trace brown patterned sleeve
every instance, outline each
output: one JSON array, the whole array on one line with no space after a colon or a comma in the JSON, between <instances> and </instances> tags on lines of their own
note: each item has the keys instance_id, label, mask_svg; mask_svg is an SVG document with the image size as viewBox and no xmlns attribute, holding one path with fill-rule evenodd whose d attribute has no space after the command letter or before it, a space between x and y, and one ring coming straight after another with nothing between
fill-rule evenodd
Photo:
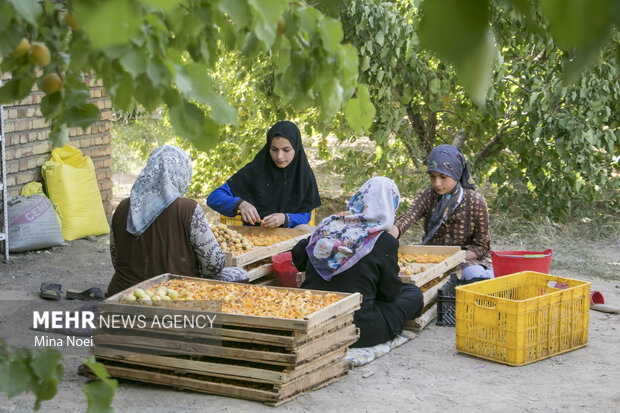
<instances>
[{"instance_id":1,"label":"brown patterned sleeve","mask_svg":"<svg viewBox=\"0 0 620 413\"><path fill-rule=\"evenodd\" d=\"M487 204L485 198L481 195L475 192L476 196L472 201L472 206L471 217L474 222L474 231L472 235L473 240L473 244L465 247L466 249L475 253L478 260L482 259L489 253L491 240L490 241L489 224L489 217Z\"/></svg>"},{"instance_id":2,"label":"brown patterned sleeve","mask_svg":"<svg viewBox=\"0 0 620 413\"><path fill-rule=\"evenodd\" d=\"M399 230L399 238L412 225L420 219L426 211L430 208L431 194L432 189L428 188L418 193L407 211L398 217L395 221L395 225Z\"/></svg>"}]
</instances>

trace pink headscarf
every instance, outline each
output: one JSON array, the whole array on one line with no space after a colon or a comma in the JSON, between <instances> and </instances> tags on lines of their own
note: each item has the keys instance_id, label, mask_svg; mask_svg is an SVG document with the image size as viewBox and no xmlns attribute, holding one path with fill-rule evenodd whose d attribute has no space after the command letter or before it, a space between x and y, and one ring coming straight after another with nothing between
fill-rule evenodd
<instances>
[{"instance_id":1,"label":"pink headscarf","mask_svg":"<svg viewBox=\"0 0 620 413\"><path fill-rule=\"evenodd\" d=\"M309 244L306 248L310 261L321 277L328 281L334 276L350 268L365 256L371 252L380 234L392 228L400 199L399 189L393 181L385 177L374 177L367 181L350 200L347 207L347 213L332 215L322 220L312 235Z\"/></svg>"}]
</instances>

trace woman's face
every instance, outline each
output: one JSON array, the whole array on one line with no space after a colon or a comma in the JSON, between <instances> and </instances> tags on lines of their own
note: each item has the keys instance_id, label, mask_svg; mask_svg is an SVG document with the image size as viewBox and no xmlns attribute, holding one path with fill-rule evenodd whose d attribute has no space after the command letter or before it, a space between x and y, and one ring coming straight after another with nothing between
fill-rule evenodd
<instances>
[{"instance_id":1,"label":"woman's face","mask_svg":"<svg viewBox=\"0 0 620 413\"><path fill-rule=\"evenodd\" d=\"M430 183L433 190L439 195L444 195L451 192L457 184L457 181L450 177L446 175L433 171L428 172L430 179Z\"/></svg>"},{"instance_id":2,"label":"woman's face","mask_svg":"<svg viewBox=\"0 0 620 413\"><path fill-rule=\"evenodd\" d=\"M280 168L284 168L288 166L293 160L295 155L295 151L288 139L278 136L271 139L270 154L272 159L276 166Z\"/></svg>"}]
</instances>

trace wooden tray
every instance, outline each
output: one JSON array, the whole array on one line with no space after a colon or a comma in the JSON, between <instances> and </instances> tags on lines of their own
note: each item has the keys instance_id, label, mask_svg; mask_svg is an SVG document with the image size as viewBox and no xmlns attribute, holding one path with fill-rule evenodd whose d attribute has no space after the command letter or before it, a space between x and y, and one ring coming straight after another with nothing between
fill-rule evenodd
<instances>
[{"instance_id":1,"label":"wooden tray","mask_svg":"<svg viewBox=\"0 0 620 413\"><path fill-rule=\"evenodd\" d=\"M292 249L300 240L309 236L312 233L308 230L281 228L267 228L244 226L231 226L230 229L242 234L252 234L256 235L261 234L266 235L291 236L294 237L279 243L268 246L260 247L256 247L252 250L242 254L235 255L231 252L225 252L226 258L226 266L231 266L240 267L275 255Z\"/></svg>"},{"instance_id":2,"label":"wooden tray","mask_svg":"<svg viewBox=\"0 0 620 413\"><path fill-rule=\"evenodd\" d=\"M360 307L362 296L358 293L335 293L327 291L311 290L316 295L336 294L341 297L340 301L336 302L313 313L303 319L289 319L269 317L252 316L228 313L220 313L222 326L230 325L298 331L310 334L315 330L323 326L326 321L337 316L348 313L352 313ZM164 315L172 309L168 308L121 304L120 300L125 294L138 288L147 289L163 282L173 279L200 281L215 284L231 284L227 282L170 274L166 273L149 279L116 294L103 301L99 305L99 311L126 314ZM174 309L177 314L195 314L197 310ZM298 290L284 287L268 287L273 289L288 290Z\"/></svg>"},{"instance_id":3,"label":"wooden tray","mask_svg":"<svg viewBox=\"0 0 620 413\"><path fill-rule=\"evenodd\" d=\"M273 264L271 263L267 263L255 268L254 268L248 271L248 274L249 278L248 282L251 282L261 278L273 272Z\"/></svg>"},{"instance_id":4,"label":"wooden tray","mask_svg":"<svg viewBox=\"0 0 620 413\"><path fill-rule=\"evenodd\" d=\"M350 364L341 358L329 364L321 366L310 372L297 377L283 384L263 384L245 380L230 379L205 375L187 374L179 370L169 371L102 360L109 374L114 377L169 386L180 389L185 389L219 395L259 401L272 406L277 406L298 396L325 386L348 375Z\"/></svg>"},{"instance_id":5,"label":"wooden tray","mask_svg":"<svg viewBox=\"0 0 620 413\"><path fill-rule=\"evenodd\" d=\"M435 278L439 277L457 266L465 260L466 251L457 246L438 246L416 245L399 246L399 253L410 254L450 254L450 257L439 263L417 264L426 268L426 270L420 273L412 275L399 275L403 282L413 284L417 286L422 286Z\"/></svg>"}]
</instances>

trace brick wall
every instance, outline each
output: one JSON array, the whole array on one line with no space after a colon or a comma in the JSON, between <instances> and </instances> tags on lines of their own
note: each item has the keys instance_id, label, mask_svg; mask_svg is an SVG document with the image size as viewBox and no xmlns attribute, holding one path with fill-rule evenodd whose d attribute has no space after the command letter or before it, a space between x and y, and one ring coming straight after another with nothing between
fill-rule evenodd
<instances>
[{"instance_id":1,"label":"brick wall","mask_svg":"<svg viewBox=\"0 0 620 413\"><path fill-rule=\"evenodd\" d=\"M41 174L41 165L50 158L52 148L48 136L50 129L40 111L39 105L44 94L35 87L31 94L20 102L4 106L4 119L6 146L7 183L9 196L16 196L20 191L24 184L33 181L42 181ZM91 157L95 167L98 182L105 211L108 216L112 215L113 185L112 181L110 136L111 120L111 102L104 92L101 81L97 81L93 79L88 81L91 91L91 98L90 102L98 106L101 112L99 121L84 130L80 128L71 128L69 132L70 140L69 144L80 149L83 154ZM3 84L7 79L3 79Z\"/></svg>"}]
</instances>

